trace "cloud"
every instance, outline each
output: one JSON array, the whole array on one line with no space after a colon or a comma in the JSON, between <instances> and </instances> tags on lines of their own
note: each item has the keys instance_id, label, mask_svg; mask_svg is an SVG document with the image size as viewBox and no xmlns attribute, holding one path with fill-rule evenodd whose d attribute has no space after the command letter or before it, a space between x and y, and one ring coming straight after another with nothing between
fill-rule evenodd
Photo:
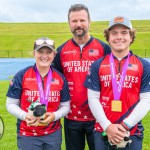
<instances>
[{"instance_id":1,"label":"cloud","mask_svg":"<svg viewBox=\"0 0 150 150\"><path fill-rule=\"evenodd\" d=\"M68 10L70 6L71 5L75 3L82 3L86 5L89 9L92 21L110 20L113 17L117 15L122 15L127 17L131 19L150 19L150 5L149 0L128 0L124 1L114 0L110 2L110 0L64 0L66 1L60 0L53 0L55 1L49 0L4 0L0 0L0 22L67 22L67 16Z\"/></svg>"},{"instance_id":2,"label":"cloud","mask_svg":"<svg viewBox=\"0 0 150 150\"><path fill-rule=\"evenodd\" d=\"M18 22L34 22L53 21L63 21L62 19L66 20L64 19L66 18L62 16L67 16L62 14L66 11L64 11L61 6L63 5L58 5L58 7L57 8L57 4L51 2L53 1L43 1L35 0L37 1L31 0L21 0L23 1L15 0L7 0L2 2L0 6L0 13L1 23L2 21ZM1 3L1 0L0 1Z\"/></svg>"}]
</instances>

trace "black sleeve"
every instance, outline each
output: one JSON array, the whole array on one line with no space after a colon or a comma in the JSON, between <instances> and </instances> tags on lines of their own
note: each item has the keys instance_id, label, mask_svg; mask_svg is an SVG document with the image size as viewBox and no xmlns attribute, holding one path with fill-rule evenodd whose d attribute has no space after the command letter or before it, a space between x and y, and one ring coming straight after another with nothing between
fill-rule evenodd
<instances>
[{"instance_id":1,"label":"black sleeve","mask_svg":"<svg viewBox=\"0 0 150 150\"><path fill-rule=\"evenodd\" d=\"M57 52L53 62L52 64L53 68L54 68L60 72L63 73L63 69L62 69L60 56L61 52L61 47L59 47L58 49L57 47Z\"/></svg>"}]
</instances>

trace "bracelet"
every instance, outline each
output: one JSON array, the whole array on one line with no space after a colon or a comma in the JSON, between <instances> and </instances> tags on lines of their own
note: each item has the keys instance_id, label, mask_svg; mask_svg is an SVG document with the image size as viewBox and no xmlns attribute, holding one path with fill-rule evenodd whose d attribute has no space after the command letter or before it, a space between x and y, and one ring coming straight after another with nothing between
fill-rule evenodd
<instances>
[{"instance_id":1,"label":"bracelet","mask_svg":"<svg viewBox=\"0 0 150 150\"><path fill-rule=\"evenodd\" d=\"M127 124L127 123L123 122L120 124L128 131L129 131L131 127Z\"/></svg>"}]
</instances>

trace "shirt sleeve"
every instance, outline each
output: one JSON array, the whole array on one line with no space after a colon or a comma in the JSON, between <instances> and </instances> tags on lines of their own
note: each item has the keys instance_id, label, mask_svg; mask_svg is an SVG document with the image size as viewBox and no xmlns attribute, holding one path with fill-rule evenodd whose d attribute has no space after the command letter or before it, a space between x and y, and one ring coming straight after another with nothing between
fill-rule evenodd
<instances>
[{"instance_id":1,"label":"shirt sleeve","mask_svg":"<svg viewBox=\"0 0 150 150\"><path fill-rule=\"evenodd\" d=\"M19 99L15 99L13 98L7 97L6 104L6 108L9 113L22 120L25 120L25 115L26 117L27 112L23 111L19 106Z\"/></svg>"},{"instance_id":2,"label":"shirt sleeve","mask_svg":"<svg viewBox=\"0 0 150 150\"><path fill-rule=\"evenodd\" d=\"M60 91L61 97L61 101L59 102L65 102L70 100L70 96L69 92L70 94L69 90L68 83L65 77L64 76L63 74L62 76L64 83L62 90Z\"/></svg>"},{"instance_id":3,"label":"shirt sleeve","mask_svg":"<svg viewBox=\"0 0 150 150\"><path fill-rule=\"evenodd\" d=\"M86 79L84 83L84 86L88 88L89 89L96 91L99 91L100 93L100 86L99 73L99 69L101 61L101 59L100 59L96 61L91 65L91 66L89 71L86 77Z\"/></svg>"},{"instance_id":4,"label":"shirt sleeve","mask_svg":"<svg viewBox=\"0 0 150 150\"><path fill-rule=\"evenodd\" d=\"M63 70L61 64L60 56L61 52L61 50L60 46L57 50L57 51L56 55L52 64L53 68L57 69L59 72L63 73Z\"/></svg>"},{"instance_id":5,"label":"shirt sleeve","mask_svg":"<svg viewBox=\"0 0 150 150\"><path fill-rule=\"evenodd\" d=\"M22 92L22 80L26 71L29 69L27 68L31 68L29 67L31 66L27 67L19 71L13 78L10 82L10 83L7 94L5 95L8 97L16 99L20 99Z\"/></svg>"},{"instance_id":6,"label":"shirt sleeve","mask_svg":"<svg viewBox=\"0 0 150 150\"><path fill-rule=\"evenodd\" d=\"M90 108L92 113L96 120L100 125L103 129L105 131L107 128L111 123L107 118L104 111L102 106L99 100L100 98L100 92L93 91L89 89L88 90L88 98L89 106Z\"/></svg>"},{"instance_id":7,"label":"shirt sleeve","mask_svg":"<svg viewBox=\"0 0 150 150\"><path fill-rule=\"evenodd\" d=\"M70 102L68 101L66 102L61 102L60 105L59 109L55 112L54 111L55 119L54 121L56 121L63 117L64 117L69 113L70 107Z\"/></svg>"},{"instance_id":8,"label":"shirt sleeve","mask_svg":"<svg viewBox=\"0 0 150 150\"><path fill-rule=\"evenodd\" d=\"M124 119L123 123L124 121L126 125L127 124L129 128L132 128L134 126L145 117L145 115L149 112L150 108L150 92L146 92L148 93L141 93L140 96L140 100L139 102L134 109L130 115L125 119Z\"/></svg>"},{"instance_id":9,"label":"shirt sleeve","mask_svg":"<svg viewBox=\"0 0 150 150\"><path fill-rule=\"evenodd\" d=\"M143 65L143 72L142 79L141 84L142 82L141 87L140 93L150 92L150 63L144 59L141 59L141 61Z\"/></svg>"}]
</instances>

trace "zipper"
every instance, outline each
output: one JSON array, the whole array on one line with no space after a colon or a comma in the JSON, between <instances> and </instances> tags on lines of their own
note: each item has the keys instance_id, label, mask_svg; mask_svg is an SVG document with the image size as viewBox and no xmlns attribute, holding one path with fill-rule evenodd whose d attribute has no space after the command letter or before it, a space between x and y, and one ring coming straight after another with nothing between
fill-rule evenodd
<instances>
[{"instance_id":1,"label":"zipper","mask_svg":"<svg viewBox=\"0 0 150 150\"><path fill-rule=\"evenodd\" d=\"M80 59L82 59L82 52L83 48L81 49L80 50Z\"/></svg>"},{"instance_id":2,"label":"zipper","mask_svg":"<svg viewBox=\"0 0 150 150\"><path fill-rule=\"evenodd\" d=\"M120 75L121 67L121 60L118 60L119 64L118 62L118 72Z\"/></svg>"},{"instance_id":3,"label":"zipper","mask_svg":"<svg viewBox=\"0 0 150 150\"><path fill-rule=\"evenodd\" d=\"M42 82L43 92L44 90L44 77L40 77L42 78Z\"/></svg>"}]
</instances>

